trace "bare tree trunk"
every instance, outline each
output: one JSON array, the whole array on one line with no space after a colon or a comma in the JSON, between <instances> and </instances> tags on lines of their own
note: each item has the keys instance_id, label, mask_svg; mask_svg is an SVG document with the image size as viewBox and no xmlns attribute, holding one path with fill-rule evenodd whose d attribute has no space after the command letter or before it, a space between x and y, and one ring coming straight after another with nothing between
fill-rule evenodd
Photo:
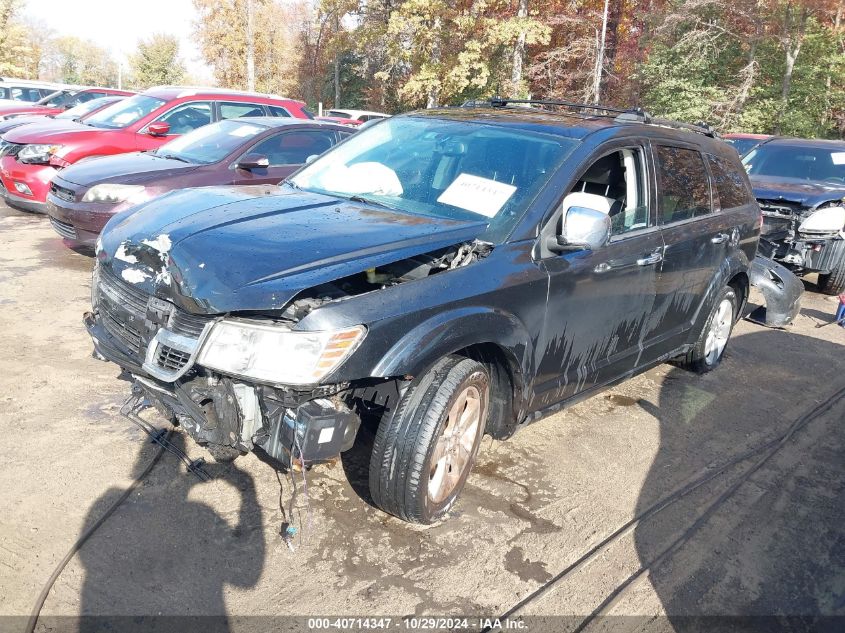
<instances>
[{"instance_id":1,"label":"bare tree trunk","mask_svg":"<svg viewBox=\"0 0 845 633\"><path fill-rule=\"evenodd\" d=\"M785 70L782 80L781 103L774 134L780 135L782 133L783 121L787 110L795 64L802 46L808 17L807 7L802 7L796 21L792 5L787 5L785 12L784 30L785 34L782 40L785 53Z\"/></svg>"},{"instance_id":2,"label":"bare tree trunk","mask_svg":"<svg viewBox=\"0 0 845 633\"><path fill-rule=\"evenodd\" d=\"M334 107L337 108L341 107L340 100L341 96L340 83L340 57L337 39L340 29L340 21L338 13L336 8L334 17L335 35L335 40L334 45L335 50L334 59Z\"/></svg>"},{"instance_id":3,"label":"bare tree trunk","mask_svg":"<svg viewBox=\"0 0 845 633\"><path fill-rule=\"evenodd\" d=\"M440 63L441 53L440 39L441 35L441 19L438 15L434 20L433 27L434 42L431 55L433 64L436 66ZM439 96L439 85L433 82L429 85L426 108L433 108L438 106Z\"/></svg>"},{"instance_id":4,"label":"bare tree trunk","mask_svg":"<svg viewBox=\"0 0 845 633\"><path fill-rule=\"evenodd\" d=\"M524 29L520 31L514 46L511 82L511 97L519 97L522 81L524 56L525 52L526 33ZM523 19L527 17L528 13L528 0L518 0L517 18Z\"/></svg>"},{"instance_id":5,"label":"bare tree trunk","mask_svg":"<svg viewBox=\"0 0 845 633\"><path fill-rule=\"evenodd\" d=\"M604 64L609 6L609 0L605 0L602 21L602 26L597 48L597 54L593 76L592 99L595 103L600 102L601 96L601 86Z\"/></svg>"},{"instance_id":6,"label":"bare tree trunk","mask_svg":"<svg viewBox=\"0 0 845 633\"><path fill-rule=\"evenodd\" d=\"M247 84L247 88L250 92L255 90L255 69L254 46L254 9L253 0L246 0L247 17L246 40L246 49Z\"/></svg>"}]
</instances>

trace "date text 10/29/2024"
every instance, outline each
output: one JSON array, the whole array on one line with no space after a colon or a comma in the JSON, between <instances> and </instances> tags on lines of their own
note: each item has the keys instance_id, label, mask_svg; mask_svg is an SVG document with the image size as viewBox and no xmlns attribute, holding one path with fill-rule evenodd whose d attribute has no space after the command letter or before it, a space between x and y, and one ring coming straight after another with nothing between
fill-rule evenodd
<instances>
[{"instance_id":1,"label":"date text 10/29/2024","mask_svg":"<svg viewBox=\"0 0 845 633\"><path fill-rule=\"evenodd\" d=\"M526 622L522 619L442 617L409 617L401 618L379 617L335 617L333 618L309 618L307 622L308 629L313 631L326 630L388 630L392 629L438 631L472 630L477 631L500 631L504 630L527 631L528 627Z\"/></svg>"}]
</instances>

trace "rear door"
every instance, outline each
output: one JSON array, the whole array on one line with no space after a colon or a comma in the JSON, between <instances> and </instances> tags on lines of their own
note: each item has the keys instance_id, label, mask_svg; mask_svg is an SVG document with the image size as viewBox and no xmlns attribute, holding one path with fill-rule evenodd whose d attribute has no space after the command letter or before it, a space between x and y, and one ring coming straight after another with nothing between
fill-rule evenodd
<instances>
[{"instance_id":1,"label":"rear door","mask_svg":"<svg viewBox=\"0 0 845 633\"><path fill-rule=\"evenodd\" d=\"M706 299L719 277L717 273L729 250L737 245L738 234L729 216L718 212L718 200L714 194L706 157L696 147L659 141L654 144L654 157L657 186L658 217L665 246L659 285L660 329L658 351L667 354L686 342L701 310L706 309Z\"/></svg>"},{"instance_id":2,"label":"rear door","mask_svg":"<svg viewBox=\"0 0 845 633\"><path fill-rule=\"evenodd\" d=\"M305 129L286 129L261 140L244 152L266 156L269 161L269 168L246 170L234 168L234 184L253 184L278 183L295 171L312 156L316 156L328 150L339 141L335 130Z\"/></svg>"}]
</instances>

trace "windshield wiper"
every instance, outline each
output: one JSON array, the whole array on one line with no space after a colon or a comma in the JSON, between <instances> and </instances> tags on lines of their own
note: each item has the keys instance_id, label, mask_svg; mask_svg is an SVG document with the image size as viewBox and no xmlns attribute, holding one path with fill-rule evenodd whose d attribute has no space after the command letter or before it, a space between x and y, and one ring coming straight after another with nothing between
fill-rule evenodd
<instances>
[{"instance_id":1,"label":"windshield wiper","mask_svg":"<svg viewBox=\"0 0 845 633\"><path fill-rule=\"evenodd\" d=\"M186 163L192 164L193 162L183 157L179 156L175 154L168 154L155 152L156 156L166 159L171 159Z\"/></svg>"},{"instance_id":2,"label":"windshield wiper","mask_svg":"<svg viewBox=\"0 0 845 633\"><path fill-rule=\"evenodd\" d=\"M397 208L386 203L368 198L358 195L354 195L347 197L347 200L354 202L362 203L380 207L391 210L397 210Z\"/></svg>"},{"instance_id":3,"label":"windshield wiper","mask_svg":"<svg viewBox=\"0 0 845 633\"><path fill-rule=\"evenodd\" d=\"M287 179L285 179L278 184L281 185L285 185L293 189L297 190L301 190L301 187L292 181Z\"/></svg>"}]
</instances>

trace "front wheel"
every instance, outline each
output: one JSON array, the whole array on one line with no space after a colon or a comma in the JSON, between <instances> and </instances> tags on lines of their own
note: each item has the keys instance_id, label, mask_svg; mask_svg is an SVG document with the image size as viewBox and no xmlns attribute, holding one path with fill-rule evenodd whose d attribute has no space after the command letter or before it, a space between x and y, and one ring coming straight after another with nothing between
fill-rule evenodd
<instances>
[{"instance_id":1,"label":"front wheel","mask_svg":"<svg viewBox=\"0 0 845 633\"><path fill-rule=\"evenodd\" d=\"M738 300L733 287L727 286L721 292L707 320L700 336L694 347L681 363L684 368L697 373L706 373L716 368L721 360L730 337L738 309Z\"/></svg>"},{"instance_id":2,"label":"front wheel","mask_svg":"<svg viewBox=\"0 0 845 633\"><path fill-rule=\"evenodd\" d=\"M491 390L489 373L482 363L462 357L450 356L440 360L410 386L392 415L388 414L381 421L376 435L369 470L370 490L374 503L385 511L407 521L428 524L439 520L455 502L465 483L474 462L487 421Z\"/></svg>"}]
</instances>

